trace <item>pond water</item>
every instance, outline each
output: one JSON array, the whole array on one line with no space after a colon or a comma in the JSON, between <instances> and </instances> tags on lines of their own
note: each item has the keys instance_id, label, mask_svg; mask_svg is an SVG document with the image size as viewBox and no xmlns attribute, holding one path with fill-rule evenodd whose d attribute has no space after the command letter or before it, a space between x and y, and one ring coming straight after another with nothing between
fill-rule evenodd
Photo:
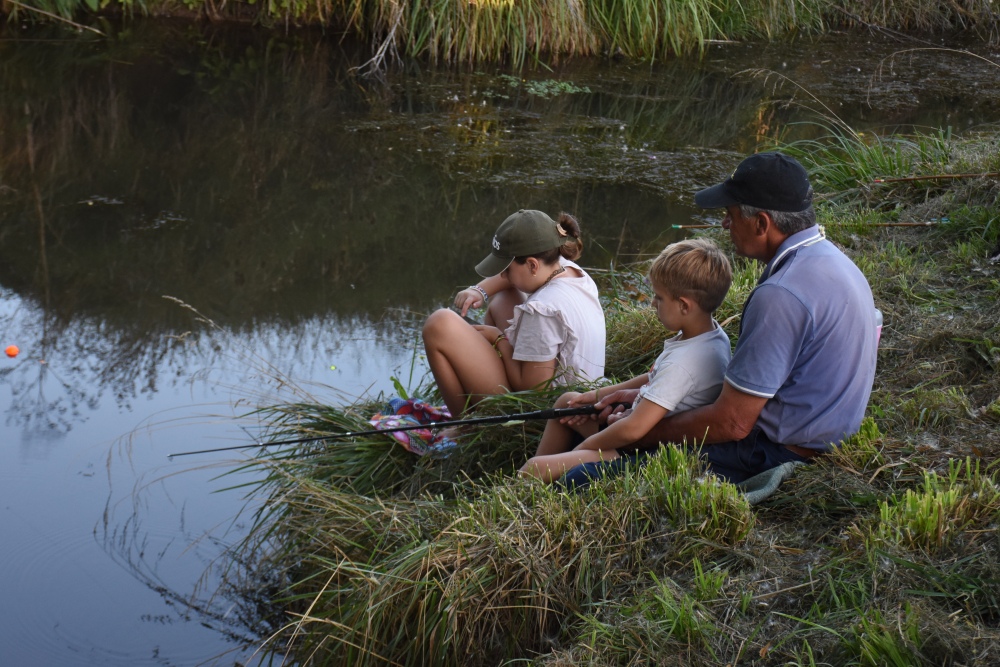
<instances>
[{"instance_id":1,"label":"pond water","mask_svg":"<svg viewBox=\"0 0 1000 667\"><path fill-rule=\"evenodd\" d=\"M254 664L262 659L241 645L259 633L250 603L217 594L227 548L246 530L245 491L224 489L252 480L231 473L246 455L238 453L169 458L172 453L245 444L263 427L252 419L254 407L298 399L343 404L416 385L426 372L417 348L419 320L471 281L494 226L518 207L572 212L580 218L588 244L583 263L604 271L648 256L686 232L670 227L714 220L691 205L693 191L724 176L760 139L819 133L818 119L835 114L858 130L924 127L963 131L1000 118L995 65L944 51L897 52L923 44L865 35L767 45L714 44L704 59L644 64L594 59L546 66L515 74L499 68L435 69L407 62L381 80L356 75L368 52L332 35L136 22L99 36L6 25L0 33L0 347L17 344L21 354L0 360L0 639L4 664L48 666Z\"/></svg>"}]
</instances>

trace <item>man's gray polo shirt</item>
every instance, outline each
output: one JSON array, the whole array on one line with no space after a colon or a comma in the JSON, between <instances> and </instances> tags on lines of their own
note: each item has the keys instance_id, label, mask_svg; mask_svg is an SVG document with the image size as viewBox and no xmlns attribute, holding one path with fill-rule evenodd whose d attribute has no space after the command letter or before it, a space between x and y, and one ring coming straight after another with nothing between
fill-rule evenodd
<instances>
[{"instance_id":1,"label":"man's gray polo shirt","mask_svg":"<svg viewBox=\"0 0 1000 667\"><path fill-rule=\"evenodd\" d=\"M787 238L766 268L744 307L739 338L725 380L740 392L770 399L765 405L757 423L772 442L824 449L859 430L872 389L876 360L876 329L874 300L867 280L855 264L813 226Z\"/></svg>"}]
</instances>

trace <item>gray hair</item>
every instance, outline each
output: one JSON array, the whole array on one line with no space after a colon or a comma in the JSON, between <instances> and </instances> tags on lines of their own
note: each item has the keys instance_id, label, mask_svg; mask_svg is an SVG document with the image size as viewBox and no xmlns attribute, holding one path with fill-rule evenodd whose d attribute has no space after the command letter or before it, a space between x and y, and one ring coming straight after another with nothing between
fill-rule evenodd
<instances>
[{"instance_id":1,"label":"gray hair","mask_svg":"<svg viewBox=\"0 0 1000 667\"><path fill-rule=\"evenodd\" d=\"M786 212L763 209L741 204L740 209L742 216L747 218L755 216L763 211L771 217L779 231L787 235L791 235L816 224L816 217L814 209L811 204L805 210L798 212Z\"/></svg>"}]
</instances>

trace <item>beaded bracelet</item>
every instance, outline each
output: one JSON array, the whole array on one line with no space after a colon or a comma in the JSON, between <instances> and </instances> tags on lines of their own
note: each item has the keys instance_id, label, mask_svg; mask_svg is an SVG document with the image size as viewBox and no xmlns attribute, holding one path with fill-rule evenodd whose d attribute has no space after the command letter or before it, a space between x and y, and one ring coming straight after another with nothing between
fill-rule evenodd
<instances>
[{"instance_id":1,"label":"beaded bracelet","mask_svg":"<svg viewBox=\"0 0 1000 667\"><path fill-rule=\"evenodd\" d=\"M489 296L485 290L478 285L471 285L469 289L473 289L477 291L482 295L483 299L483 306L486 306Z\"/></svg>"},{"instance_id":2,"label":"beaded bracelet","mask_svg":"<svg viewBox=\"0 0 1000 667\"><path fill-rule=\"evenodd\" d=\"M494 341L492 346L502 360L502 353L498 346L499 342L502 340L506 340L506 337L504 333L500 333Z\"/></svg>"}]
</instances>

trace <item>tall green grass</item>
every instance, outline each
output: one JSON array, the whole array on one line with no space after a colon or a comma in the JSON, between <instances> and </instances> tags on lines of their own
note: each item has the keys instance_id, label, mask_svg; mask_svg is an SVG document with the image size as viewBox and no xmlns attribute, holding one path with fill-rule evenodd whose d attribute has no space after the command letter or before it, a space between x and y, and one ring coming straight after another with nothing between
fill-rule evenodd
<instances>
[{"instance_id":1,"label":"tall green grass","mask_svg":"<svg viewBox=\"0 0 1000 667\"><path fill-rule=\"evenodd\" d=\"M936 0L895 0L888 2L877 0L848 0L828 9L840 9L843 23L861 22L901 30L929 31L947 29L990 29L990 21L983 21L993 10L990 0L956 0L952 2L940 2Z\"/></svg>"},{"instance_id":2,"label":"tall green grass","mask_svg":"<svg viewBox=\"0 0 1000 667\"><path fill-rule=\"evenodd\" d=\"M269 567L281 569L292 582L285 602L296 619L286 628L298 656L315 665L413 665L494 664L541 650L581 613L616 595L637 574L633 566L656 554L704 551L706 544L735 546L744 540L754 524L752 511L734 487L702 474L697 459L679 450L666 450L645 468L632 470L589 494L566 495L550 487L525 481L473 486L453 501L378 499L333 490L302 476L287 486L281 501L290 510L267 536L285 547L270 554ZM289 474L279 467L273 474Z\"/></svg>"},{"instance_id":3,"label":"tall green grass","mask_svg":"<svg viewBox=\"0 0 1000 667\"><path fill-rule=\"evenodd\" d=\"M951 547L956 539L974 539L979 531L992 523L1000 513L1000 491L995 480L983 472L979 462L950 460L946 474L925 471L923 482L918 489L908 489L897 500L883 502L880 506L880 524L874 535L877 540L888 541L907 549L931 551Z\"/></svg>"},{"instance_id":4,"label":"tall green grass","mask_svg":"<svg viewBox=\"0 0 1000 667\"><path fill-rule=\"evenodd\" d=\"M185 11L214 18L255 16L258 21L284 26L294 23L318 24L356 33L373 44L372 66L379 68L397 56L416 56L456 63L505 60L520 65L551 57L622 53L631 57L653 59L703 50L714 40L771 38L795 32L820 32L831 26L856 25L920 30L977 29L987 33L994 24L992 6L986 0L965 0L949 3L918 0L891 3L869 0L835 3L828 0L767 0L763 2L698 0L390 0L275 0L217 3L206 0L25 0L5 6L14 16L67 21L105 12L157 14Z\"/></svg>"},{"instance_id":5,"label":"tall green grass","mask_svg":"<svg viewBox=\"0 0 1000 667\"><path fill-rule=\"evenodd\" d=\"M793 142L782 147L783 151L798 158L810 166L810 177L817 192L826 193L825 200L859 204L884 208L893 206L894 197L886 196L891 189L900 190L902 186L879 186L878 179L910 176L919 174L934 175L945 173L949 163L949 143L944 133L882 136L871 132L860 133L833 118L813 124L824 133L818 138Z\"/></svg>"},{"instance_id":6,"label":"tall green grass","mask_svg":"<svg viewBox=\"0 0 1000 667\"><path fill-rule=\"evenodd\" d=\"M608 52L621 52L629 56L653 59L671 54L680 54L696 49L703 50L707 42L724 36L716 20L717 4L700 0L654 0L650 2L595 0L589 4L595 27Z\"/></svg>"}]
</instances>

